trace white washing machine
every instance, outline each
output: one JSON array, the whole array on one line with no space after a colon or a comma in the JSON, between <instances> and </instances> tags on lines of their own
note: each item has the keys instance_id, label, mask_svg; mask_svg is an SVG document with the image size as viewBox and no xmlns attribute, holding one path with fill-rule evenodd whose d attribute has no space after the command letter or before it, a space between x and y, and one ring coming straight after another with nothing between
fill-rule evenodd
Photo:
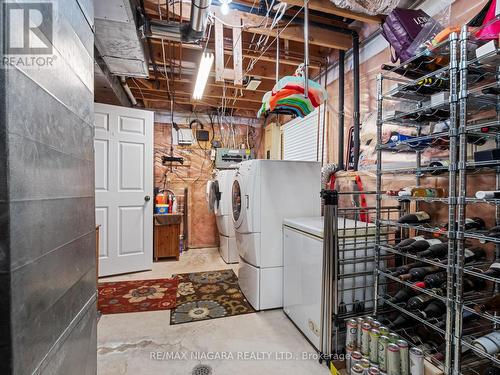
<instances>
[{"instance_id":1,"label":"white washing machine","mask_svg":"<svg viewBox=\"0 0 500 375\"><path fill-rule=\"evenodd\" d=\"M235 232L233 222L231 216L231 191L232 183L236 170L231 169L229 170L220 170L216 171L215 177L207 183L207 199L209 210L215 214L217 226L219 233L220 244L219 251L222 258L226 263L238 263L239 257L236 247Z\"/></svg>"},{"instance_id":2,"label":"white washing machine","mask_svg":"<svg viewBox=\"0 0 500 375\"><path fill-rule=\"evenodd\" d=\"M250 304L257 310L269 309L282 307L283 277L282 222L284 217L315 216L320 214L321 166L318 162L263 160L249 160L241 163L235 175L232 190L232 216L236 233L236 244L240 258L239 285Z\"/></svg>"}]
</instances>

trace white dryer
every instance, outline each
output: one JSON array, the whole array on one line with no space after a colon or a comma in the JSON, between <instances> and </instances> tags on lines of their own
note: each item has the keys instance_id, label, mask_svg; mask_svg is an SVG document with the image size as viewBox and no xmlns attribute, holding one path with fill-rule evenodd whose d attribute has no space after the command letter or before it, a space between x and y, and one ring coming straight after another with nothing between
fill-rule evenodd
<instances>
[{"instance_id":1,"label":"white dryer","mask_svg":"<svg viewBox=\"0 0 500 375\"><path fill-rule=\"evenodd\" d=\"M232 216L236 233L236 245L240 257L239 284L242 291L252 306L257 310L269 309L282 307L283 272L282 223L284 217L317 216L320 212L321 168L320 163L299 161L259 160L250 160L242 163L234 178L232 189Z\"/></svg>"},{"instance_id":2,"label":"white dryer","mask_svg":"<svg viewBox=\"0 0 500 375\"><path fill-rule=\"evenodd\" d=\"M219 249L220 255L226 263L238 263L239 259L238 253L236 249L235 234L233 222L231 218L231 189L232 183L236 170L233 169L229 170L217 170L214 179L209 181L207 185L207 199L209 210L215 214L217 226L219 233L220 244Z\"/></svg>"}]
</instances>

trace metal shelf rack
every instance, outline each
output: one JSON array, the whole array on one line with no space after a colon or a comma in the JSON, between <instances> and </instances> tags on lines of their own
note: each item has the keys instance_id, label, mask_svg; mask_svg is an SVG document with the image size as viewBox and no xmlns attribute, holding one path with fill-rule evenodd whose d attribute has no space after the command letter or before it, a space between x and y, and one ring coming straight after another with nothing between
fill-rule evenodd
<instances>
[{"instance_id":1,"label":"metal shelf rack","mask_svg":"<svg viewBox=\"0 0 500 375\"><path fill-rule=\"evenodd\" d=\"M417 78L412 71L410 80L404 77L405 64L419 62L419 56L379 75L377 89L378 112L377 121L377 212L376 219L377 227L390 228L396 232L395 239L403 239L418 234L428 237L439 236L449 239L447 256L440 259L426 259L414 254L405 253L394 247L398 241L383 243L381 230L377 229L375 255L378 266L375 275L375 298L374 315L385 316L392 310L407 317L442 336L443 346L430 349L430 353L441 352L440 361L436 361L436 356L427 355L426 359L434 364L438 362L444 374L481 374L481 369L488 365L500 366L500 355L487 353L473 344L474 340L493 331L500 331L500 314L475 310L477 305L500 293L500 277L484 273L492 263L500 262L500 238L489 235L487 231L466 231L467 211L472 212L479 204L494 211L494 225L500 225L500 199L477 199L467 190L472 177L488 174L492 176L491 187L482 186L482 190L500 190L500 162L495 160L475 162L471 154L479 149L500 148L500 96L494 90L500 91L500 47L480 57L476 57L475 50L481 42L474 37L480 31L464 27L460 34L452 33L449 39L436 47L436 56L445 57L446 64ZM392 264L401 265L410 262L421 262L440 268L446 272L446 295L433 295L433 291L423 290L386 272L385 267ZM448 195L444 197L402 197L387 195L384 188L384 178L395 174L415 174L415 187L426 187L425 180L428 176L439 174L448 177ZM421 225L398 223L398 217L382 218L383 204L396 200L403 208L405 213L416 211L424 204L430 207L448 206L448 222L457 225L449 225L446 231L432 224ZM392 303L389 299L398 289L411 287L446 304L446 313L444 317L425 320L401 304ZM383 153L391 150L395 152L415 152L414 166L384 168ZM384 128L392 124L414 128L417 136L392 143L383 143ZM444 166L432 167L423 165L422 155L428 147L448 150L448 157ZM446 102L433 100L429 97L440 90L408 91L424 78L438 83ZM477 246L489 251L487 260L465 263L467 247ZM466 291L464 279L472 279L485 287L480 290ZM433 133L432 122L449 120L448 130L441 129ZM387 81L397 81L397 86L384 91ZM400 76L392 77L397 72Z\"/></svg>"},{"instance_id":2,"label":"metal shelf rack","mask_svg":"<svg viewBox=\"0 0 500 375\"><path fill-rule=\"evenodd\" d=\"M474 162L471 158L471 147L467 145L467 137L472 134L479 134L494 141L493 147L500 148L500 127L499 96L484 94L482 90L499 87L500 70L499 49L497 48L485 56L476 57L475 50L479 44L475 37L478 30L473 30L463 27L460 36L459 78L460 84L459 100L458 155L457 236L457 248L455 268L455 306L453 374L471 373L463 365L466 357L486 360L491 364L500 365L500 357L488 354L472 344L472 340L500 328L500 317L473 310L476 303L500 292L500 279L482 273L491 263L500 259L500 238L491 237L481 233L464 231L468 208L473 210L475 205L493 205L495 209L495 225L500 225L500 199L478 199L469 196L468 177L471 171L479 170L492 172L495 176L493 187L481 187L485 190L500 190L500 166L498 161L484 162ZM469 266L464 263L467 241L475 245L489 243L494 243L494 252L488 257L489 262L482 265ZM463 286L463 277L473 277L487 281L486 290L468 299ZM482 331L467 332L463 317L464 312L472 314L481 322ZM470 79L469 69L483 71L484 75L479 79ZM483 105L479 112L472 102L474 100L482 100Z\"/></svg>"},{"instance_id":3,"label":"metal shelf rack","mask_svg":"<svg viewBox=\"0 0 500 375\"><path fill-rule=\"evenodd\" d=\"M404 281L385 272L385 265L391 262L378 262L378 268L376 272L376 300L374 315L386 317L387 313L380 311L382 307L389 307L414 321L438 334L445 347L444 360L437 360L432 354L438 352L438 347L432 347L426 354L426 360L440 367L445 374L450 374L452 367L453 350L454 288L454 265L456 231L453 225L446 231L436 225L425 224L421 225L398 223L398 217L387 219L378 214L383 210L383 201L396 200L405 208L405 213L409 213L412 204L418 212L421 203L447 205L449 222L456 222L456 163L457 127L458 89L457 79L458 67L457 51L458 45L458 35L453 33L448 41L441 43L435 50L437 55L446 57L446 64L417 78L412 72L412 79L404 83L400 73L408 62L378 76L377 94L378 108L377 125L377 215L376 219L377 227L389 227L398 232L397 238L403 239L417 234L429 237L441 236L448 240L448 251L445 259L429 259L400 251L393 246L397 243L386 245L382 244L380 230L376 237L376 258L382 254L392 254L394 265L402 265L417 261L440 268L446 272L446 294L441 296L428 289L416 288L410 282ZM448 177L448 196L436 198L426 197L394 197L385 194L384 183L384 176L401 173L415 174L415 187L425 186L425 180L428 175L442 174ZM446 305L446 314L443 327L441 318L424 319L401 304L392 303L389 299L398 289L411 287L421 293L428 294ZM383 143L384 127L393 124L415 128L417 136L401 142L395 147ZM404 151L416 153L414 165L402 168L383 168L383 151L392 150L396 152ZM443 166L433 167L422 165L422 155L427 147L436 147L438 141L442 150L449 150L448 160L444 161ZM420 92L400 93L407 88L412 87L425 79L429 79L433 82L439 82L439 89ZM433 122L449 120L448 129L441 129L433 134ZM387 82L397 81L397 86L384 93ZM442 93L444 100L432 100L438 92ZM389 284L384 290L377 285L385 283ZM419 60L418 55L412 63ZM399 72L398 76L394 76L394 72Z\"/></svg>"}]
</instances>

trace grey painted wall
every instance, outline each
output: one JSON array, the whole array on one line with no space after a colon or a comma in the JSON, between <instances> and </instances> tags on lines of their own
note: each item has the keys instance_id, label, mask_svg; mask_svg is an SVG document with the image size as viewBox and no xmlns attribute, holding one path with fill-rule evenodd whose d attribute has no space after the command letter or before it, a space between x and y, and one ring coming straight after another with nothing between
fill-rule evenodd
<instances>
[{"instance_id":1,"label":"grey painted wall","mask_svg":"<svg viewBox=\"0 0 500 375\"><path fill-rule=\"evenodd\" d=\"M94 41L92 0L54 0L52 54L55 58L52 67L9 67L0 74L0 96L4 98L4 112L0 103L0 120L7 125L0 128L0 355L0 374L68 374L75 375L96 373L96 295L95 262L94 173L93 138L93 47ZM1 24L8 24L4 13ZM4 355L11 360L3 361Z\"/></svg>"}]
</instances>

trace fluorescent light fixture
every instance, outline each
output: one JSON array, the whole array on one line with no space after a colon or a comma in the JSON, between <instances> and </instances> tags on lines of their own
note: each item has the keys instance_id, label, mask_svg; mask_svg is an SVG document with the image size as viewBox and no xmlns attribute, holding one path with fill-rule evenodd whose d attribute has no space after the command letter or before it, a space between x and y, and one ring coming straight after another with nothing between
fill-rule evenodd
<instances>
[{"instance_id":1,"label":"fluorescent light fixture","mask_svg":"<svg viewBox=\"0 0 500 375\"><path fill-rule=\"evenodd\" d=\"M231 0L221 0L220 10L223 15L227 15L228 14L230 9L229 6L229 4L233 1Z\"/></svg>"},{"instance_id":2,"label":"fluorescent light fixture","mask_svg":"<svg viewBox=\"0 0 500 375\"><path fill-rule=\"evenodd\" d=\"M198 100L202 99L204 90L207 83L208 79L214 60L214 55L211 53L203 53L201 58L199 67L197 77L193 94L193 99Z\"/></svg>"}]
</instances>

